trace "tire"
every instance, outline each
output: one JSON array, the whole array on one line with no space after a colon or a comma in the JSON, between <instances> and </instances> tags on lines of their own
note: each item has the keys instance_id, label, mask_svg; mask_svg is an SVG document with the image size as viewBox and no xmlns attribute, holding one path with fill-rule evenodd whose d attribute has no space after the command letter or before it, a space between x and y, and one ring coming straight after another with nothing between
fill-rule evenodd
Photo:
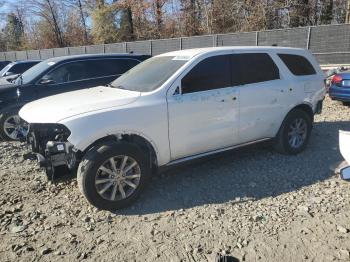
<instances>
[{"instance_id":1,"label":"tire","mask_svg":"<svg viewBox=\"0 0 350 262\"><path fill-rule=\"evenodd\" d=\"M89 150L83 158L78 168L77 178L79 188L87 200L91 204L99 209L114 211L128 206L136 200L139 196L149 180L151 175L151 168L145 153L136 145L124 142L108 142L102 145L98 145ZM135 166L131 170L126 171L132 164L132 160L136 162ZM125 177L137 176L139 171L139 178L129 179ZM113 170L111 160L113 158L115 173ZM126 161L123 168L124 156L127 156ZM130 187L130 183L137 187L136 188ZM101 193L107 185L108 189ZM121 190L120 185L126 186ZM125 181L129 181L127 185ZM120 182L115 180L120 179ZM121 192L124 191L124 196ZM124 170L127 172L120 172ZM110 185L111 182L115 184ZM110 180L107 182L104 180ZM114 201L112 199L114 195ZM106 168L108 172L106 173Z\"/></svg>"},{"instance_id":2,"label":"tire","mask_svg":"<svg viewBox=\"0 0 350 262\"><path fill-rule=\"evenodd\" d=\"M3 140L8 141L18 141L22 138L25 138L28 132L28 124L18 116L18 109L17 109L2 113L1 117L0 118L0 136ZM5 122L6 124L10 124L14 127L13 128L9 128L5 127Z\"/></svg>"},{"instance_id":3,"label":"tire","mask_svg":"<svg viewBox=\"0 0 350 262\"><path fill-rule=\"evenodd\" d=\"M299 109L295 109L288 113L288 114L284 120L277 135L275 139L275 144L274 146L276 151L283 154L295 155L303 151L306 147L308 143L312 129L312 120L308 114L304 111ZM290 132L294 132L291 128L298 124L296 123L304 123L300 126L305 127L305 134L301 132L296 132L299 135L295 135L300 138L294 140L292 135L290 135ZM301 130L304 130L302 127Z\"/></svg>"},{"instance_id":4,"label":"tire","mask_svg":"<svg viewBox=\"0 0 350 262\"><path fill-rule=\"evenodd\" d=\"M350 102L346 101L347 102L343 101L342 104L345 106L350 106Z\"/></svg>"}]
</instances>

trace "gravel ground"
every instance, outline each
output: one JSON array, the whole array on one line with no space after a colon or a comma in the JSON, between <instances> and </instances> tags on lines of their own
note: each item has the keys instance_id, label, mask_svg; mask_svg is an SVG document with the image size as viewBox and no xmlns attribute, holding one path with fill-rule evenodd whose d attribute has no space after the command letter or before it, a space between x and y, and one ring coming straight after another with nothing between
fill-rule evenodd
<instances>
[{"instance_id":1,"label":"gravel ground","mask_svg":"<svg viewBox=\"0 0 350 262\"><path fill-rule=\"evenodd\" d=\"M350 261L350 183L343 181L329 170L342 160L338 147L338 129L350 130L350 108L326 99L323 114L317 117L310 143L306 151L297 156L279 155L264 145L238 150L207 159L155 176L140 200L130 208L114 213L97 210L89 205L80 193L74 178L64 177L55 185L47 183L43 172L32 162L23 160L24 146L18 143L0 142L0 204L0 261L56 261L60 260L115 261L212 261L215 253L229 254L242 261Z\"/></svg>"}]
</instances>

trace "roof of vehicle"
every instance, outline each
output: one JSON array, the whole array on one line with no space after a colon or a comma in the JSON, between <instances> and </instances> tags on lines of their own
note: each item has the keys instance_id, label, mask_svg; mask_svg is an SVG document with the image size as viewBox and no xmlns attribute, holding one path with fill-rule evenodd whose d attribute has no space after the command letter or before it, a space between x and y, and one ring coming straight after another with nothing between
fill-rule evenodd
<instances>
[{"instance_id":1,"label":"roof of vehicle","mask_svg":"<svg viewBox=\"0 0 350 262\"><path fill-rule=\"evenodd\" d=\"M57 63L63 61L73 60L84 59L95 58L114 57L148 57L150 56L140 54L130 53L111 53L107 54L89 54L75 55L63 56L50 58L45 61L49 62L53 62Z\"/></svg>"},{"instance_id":2,"label":"roof of vehicle","mask_svg":"<svg viewBox=\"0 0 350 262\"><path fill-rule=\"evenodd\" d=\"M30 63L37 62L38 63L42 61L43 60L19 60L17 61L11 62L11 64L19 64Z\"/></svg>"},{"instance_id":3,"label":"roof of vehicle","mask_svg":"<svg viewBox=\"0 0 350 262\"><path fill-rule=\"evenodd\" d=\"M305 49L297 48L282 47L268 46L228 46L226 47L215 47L201 48L189 49L174 51L166 53L159 55L160 56L180 56L193 57L200 54L211 53L215 53L215 52L232 50L233 51L267 51L276 50L288 52L295 51L305 51Z\"/></svg>"}]
</instances>

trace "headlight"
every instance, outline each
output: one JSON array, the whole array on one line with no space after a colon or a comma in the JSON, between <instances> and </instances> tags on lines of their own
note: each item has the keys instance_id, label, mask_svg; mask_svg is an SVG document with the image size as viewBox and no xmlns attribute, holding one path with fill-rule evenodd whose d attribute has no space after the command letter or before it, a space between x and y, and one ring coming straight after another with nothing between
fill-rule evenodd
<instances>
[{"instance_id":1,"label":"headlight","mask_svg":"<svg viewBox=\"0 0 350 262\"><path fill-rule=\"evenodd\" d=\"M46 140L59 141L63 142L64 141L70 136L70 132L68 128L63 125L59 124L31 124L30 127L30 131L32 131L36 133L40 138L44 138Z\"/></svg>"}]
</instances>

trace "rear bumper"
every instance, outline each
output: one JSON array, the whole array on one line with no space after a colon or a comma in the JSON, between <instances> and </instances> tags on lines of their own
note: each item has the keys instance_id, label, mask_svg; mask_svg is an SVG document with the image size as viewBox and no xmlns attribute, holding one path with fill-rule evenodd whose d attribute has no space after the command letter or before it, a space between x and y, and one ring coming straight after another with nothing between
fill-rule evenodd
<instances>
[{"instance_id":1,"label":"rear bumper","mask_svg":"<svg viewBox=\"0 0 350 262\"><path fill-rule=\"evenodd\" d=\"M342 101L346 102L350 102L350 88L337 87L333 85L332 85L329 90L329 96L334 100Z\"/></svg>"}]
</instances>

